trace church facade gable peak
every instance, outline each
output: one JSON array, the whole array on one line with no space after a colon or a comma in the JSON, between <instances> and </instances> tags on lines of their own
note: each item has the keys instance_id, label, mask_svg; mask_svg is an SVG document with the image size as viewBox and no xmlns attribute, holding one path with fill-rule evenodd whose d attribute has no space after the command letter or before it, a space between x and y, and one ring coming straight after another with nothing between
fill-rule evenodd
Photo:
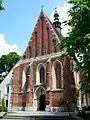
<instances>
[{"instance_id":1,"label":"church facade gable peak","mask_svg":"<svg viewBox=\"0 0 90 120\"><path fill-rule=\"evenodd\" d=\"M54 52L59 52L59 49L57 47L57 43L60 42L60 39L56 32L54 27L53 24L45 14L41 9L41 11L37 21L33 31L29 42L27 46L26 50L23 55L22 58L23 59L31 58L34 57L41 56L47 54L56 53Z\"/></svg>"}]
</instances>

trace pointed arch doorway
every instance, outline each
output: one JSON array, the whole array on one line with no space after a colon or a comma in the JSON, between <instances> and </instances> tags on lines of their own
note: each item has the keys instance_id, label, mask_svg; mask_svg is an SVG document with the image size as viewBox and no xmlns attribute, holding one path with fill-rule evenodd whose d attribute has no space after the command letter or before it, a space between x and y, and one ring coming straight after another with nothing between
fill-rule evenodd
<instances>
[{"instance_id":1,"label":"pointed arch doorway","mask_svg":"<svg viewBox=\"0 0 90 120\"><path fill-rule=\"evenodd\" d=\"M45 103L46 100L44 99L46 99L44 94L42 95L40 95L39 100L39 111L45 111L46 103L45 105L46 101Z\"/></svg>"},{"instance_id":2,"label":"pointed arch doorway","mask_svg":"<svg viewBox=\"0 0 90 120\"><path fill-rule=\"evenodd\" d=\"M35 111L45 111L46 105L46 92L44 87L41 86L37 88L34 93L34 107Z\"/></svg>"}]
</instances>

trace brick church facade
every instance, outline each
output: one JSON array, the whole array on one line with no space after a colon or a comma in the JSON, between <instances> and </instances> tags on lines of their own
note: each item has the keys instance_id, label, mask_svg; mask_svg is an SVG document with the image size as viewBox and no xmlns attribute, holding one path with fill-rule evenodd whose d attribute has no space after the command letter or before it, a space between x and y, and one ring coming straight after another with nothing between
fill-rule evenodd
<instances>
[{"instance_id":1,"label":"brick church facade","mask_svg":"<svg viewBox=\"0 0 90 120\"><path fill-rule=\"evenodd\" d=\"M57 12L55 12L54 17L54 22L52 23L49 19L44 13L41 9L40 15L35 26L34 30L32 34L29 42L27 46L26 50L18 63L18 65L14 68L12 76L12 110L22 110L35 111L39 110L39 111L43 110L47 110L47 108L52 111L55 110L60 110L61 107L69 106L71 108L75 101L75 87L73 75L71 71L70 70L70 62L66 57L60 56L62 55L62 51L57 47L57 45L62 39L63 41L63 37L61 33L61 23L60 23L58 18L59 16Z\"/></svg>"}]
</instances>

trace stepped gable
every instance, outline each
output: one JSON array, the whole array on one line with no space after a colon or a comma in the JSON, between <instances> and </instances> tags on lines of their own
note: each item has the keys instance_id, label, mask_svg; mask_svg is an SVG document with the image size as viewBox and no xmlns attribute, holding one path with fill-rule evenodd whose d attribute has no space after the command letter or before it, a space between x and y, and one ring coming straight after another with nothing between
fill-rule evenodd
<instances>
[{"instance_id":1,"label":"stepped gable","mask_svg":"<svg viewBox=\"0 0 90 120\"><path fill-rule=\"evenodd\" d=\"M58 31L54 25L50 20L44 13L42 10L36 24L31 36L31 37L27 46L26 50L21 58L21 59L25 59L39 56L43 56L42 55L54 53L60 51L57 47L56 44L60 42L63 38L62 34L58 32Z\"/></svg>"}]
</instances>

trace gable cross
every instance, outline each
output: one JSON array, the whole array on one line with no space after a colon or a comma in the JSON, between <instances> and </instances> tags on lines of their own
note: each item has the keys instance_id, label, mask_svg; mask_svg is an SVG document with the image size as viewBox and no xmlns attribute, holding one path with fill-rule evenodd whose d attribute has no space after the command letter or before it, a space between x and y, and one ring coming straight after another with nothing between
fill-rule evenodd
<instances>
[{"instance_id":1,"label":"gable cross","mask_svg":"<svg viewBox=\"0 0 90 120\"><path fill-rule=\"evenodd\" d=\"M43 11L44 5L41 6L41 11Z\"/></svg>"},{"instance_id":2,"label":"gable cross","mask_svg":"<svg viewBox=\"0 0 90 120\"><path fill-rule=\"evenodd\" d=\"M55 7L55 12L57 12L57 7Z\"/></svg>"}]
</instances>

